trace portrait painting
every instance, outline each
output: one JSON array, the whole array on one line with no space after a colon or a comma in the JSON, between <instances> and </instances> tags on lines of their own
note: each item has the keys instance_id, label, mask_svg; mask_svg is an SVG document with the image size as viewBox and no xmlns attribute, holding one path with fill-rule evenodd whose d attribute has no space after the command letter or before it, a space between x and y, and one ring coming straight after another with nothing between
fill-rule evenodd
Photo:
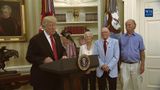
<instances>
[{"instance_id":1,"label":"portrait painting","mask_svg":"<svg viewBox=\"0 0 160 90\"><path fill-rule=\"evenodd\" d=\"M25 25L24 10L24 4L23 0L0 0L0 42L13 41L24 41L25 39Z\"/></svg>"}]
</instances>

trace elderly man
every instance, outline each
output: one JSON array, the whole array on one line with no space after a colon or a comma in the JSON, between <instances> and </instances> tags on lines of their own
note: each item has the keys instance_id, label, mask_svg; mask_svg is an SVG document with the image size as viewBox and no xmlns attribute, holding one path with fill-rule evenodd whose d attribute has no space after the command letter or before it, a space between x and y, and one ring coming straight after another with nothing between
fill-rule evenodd
<instances>
[{"instance_id":1,"label":"elderly man","mask_svg":"<svg viewBox=\"0 0 160 90\"><path fill-rule=\"evenodd\" d=\"M7 5L3 5L0 9L0 36L17 36L21 35L21 31L20 27L22 27L18 24L19 22L20 21L16 21L18 20L12 16L12 10L11 6Z\"/></svg>"},{"instance_id":2,"label":"elderly man","mask_svg":"<svg viewBox=\"0 0 160 90\"><path fill-rule=\"evenodd\" d=\"M56 18L53 16L45 16L42 23L44 31L41 32L36 35L30 40L27 53L26 58L32 65L31 72L31 84L33 85L33 89L36 90L62 90L62 86L60 86L61 84L61 79L56 75L42 71L39 67L39 65L46 63L49 63L54 62L60 59L61 58L65 58L66 52L65 54L65 49L63 47L61 42L60 37L56 32Z\"/></svg>"},{"instance_id":3,"label":"elderly man","mask_svg":"<svg viewBox=\"0 0 160 90\"><path fill-rule=\"evenodd\" d=\"M144 49L145 51L143 40L141 36L134 31L136 27L136 24L134 20L132 19L130 19L126 21L125 26L126 24L126 29L127 33L123 34L120 39L120 43L121 57L121 74L123 81L123 90L142 90L140 89L141 85L141 78L138 77L142 77L139 75L142 74L144 71L144 64L145 56Z\"/></svg>"},{"instance_id":4,"label":"elderly man","mask_svg":"<svg viewBox=\"0 0 160 90\"><path fill-rule=\"evenodd\" d=\"M109 90L116 90L117 79L118 75L118 68L117 64L119 59L119 45L118 40L108 37L110 36L110 32L108 28L104 27L103 27L101 32L102 38L102 39L96 41L94 47L94 54L98 55L99 57L99 62L100 64L98 68L97 69L96 74L97 72L98 82L99 90L105 90L106 85L107 87L106 81L106 77L109 83Z\"/></svg>"}]
</instances>

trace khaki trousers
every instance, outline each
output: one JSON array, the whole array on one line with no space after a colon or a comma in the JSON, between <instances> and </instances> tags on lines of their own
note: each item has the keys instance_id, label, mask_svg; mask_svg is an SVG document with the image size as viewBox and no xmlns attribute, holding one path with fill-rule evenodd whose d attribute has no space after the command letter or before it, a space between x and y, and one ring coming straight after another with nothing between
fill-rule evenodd
<instances>
[{"instance_id":1,"label":"khaki trousers","mask_svg":"<svg viewBox=\"0 0 160 90\"><path fill-rule=\"evenodd\" d=\"M143 79L141 75L140 74L140 63L129 64L127 63L122 62L120 67L121 71L121 75L122 79L123 89L121 90L141 90L142 82L143 80L141 79Z\"/></svg>"}]
</instances>

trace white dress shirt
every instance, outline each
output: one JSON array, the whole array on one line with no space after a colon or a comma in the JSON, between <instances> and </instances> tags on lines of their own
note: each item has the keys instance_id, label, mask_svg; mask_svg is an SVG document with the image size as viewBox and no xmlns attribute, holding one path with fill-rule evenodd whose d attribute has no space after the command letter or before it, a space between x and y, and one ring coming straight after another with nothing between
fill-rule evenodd
<instances>
[{"instance_id":1,"label":"white dress shirt","mask_svg":"<svg viewBox=\"0 0 160 90\"><path fill-rule=\"evenodd\" d=\"M81 46L80 47L79 56L84 55L82 54L88 55L92 55L93 53L93 49L92 45L90 49L87 49L87 45L85 44Z\"/></svg>"}]
</instances>

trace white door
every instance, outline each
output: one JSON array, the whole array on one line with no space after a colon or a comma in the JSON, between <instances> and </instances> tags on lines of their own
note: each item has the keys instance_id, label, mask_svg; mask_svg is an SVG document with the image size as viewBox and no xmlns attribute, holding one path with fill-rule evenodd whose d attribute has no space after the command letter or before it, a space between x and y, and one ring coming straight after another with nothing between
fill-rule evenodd
<instances>
[{"instance_id":1,"label":"white door","mask_svg":"<svg viewBox=\"0 0 160 90\"><path fill-rule=\"evenodd\" d=\"M142 23L141 26L140 26L143 31L141 32L144 38L146 49L146 61L144 77L143 84L143 89L141 90L160 90L160 38L159 40L160 36L160 0L142 0L142 9L143 15L141 15L142 19ZM145 17L145 13L144 15L145 9L153 9L153 17Z\"/></svg>"}]
</instances>

